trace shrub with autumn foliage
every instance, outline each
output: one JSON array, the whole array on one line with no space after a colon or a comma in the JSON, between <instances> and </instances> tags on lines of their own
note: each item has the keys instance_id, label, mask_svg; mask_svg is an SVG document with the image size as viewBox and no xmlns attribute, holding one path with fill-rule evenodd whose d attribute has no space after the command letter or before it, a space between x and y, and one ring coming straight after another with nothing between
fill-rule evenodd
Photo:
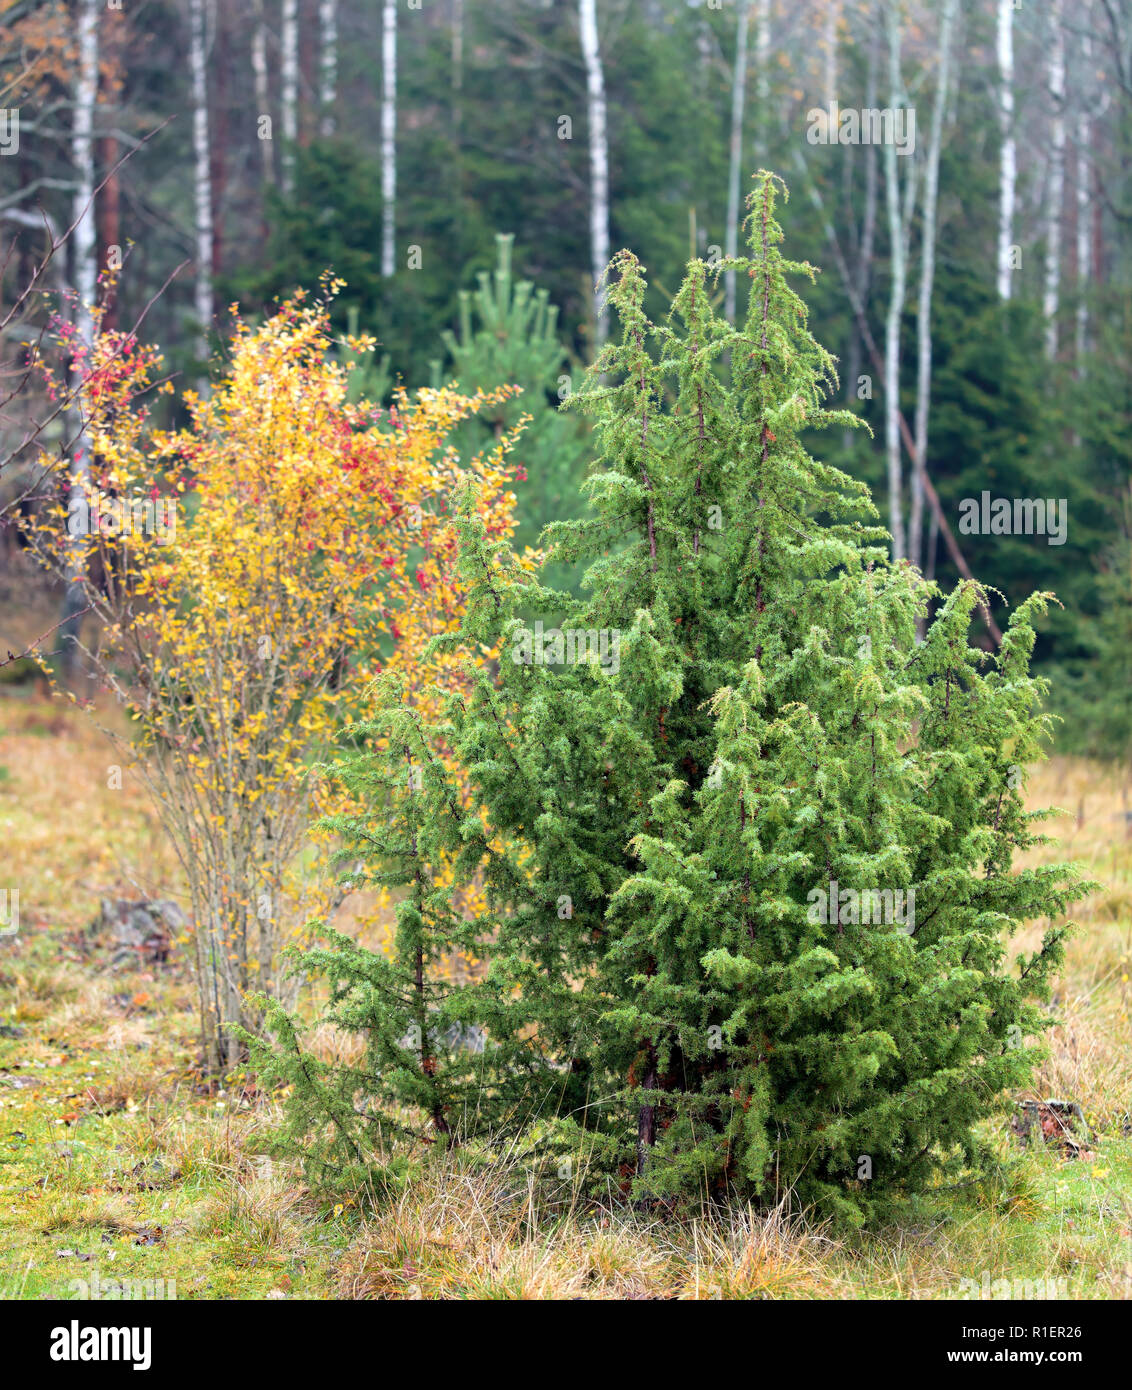
<instances>
[{"instance_id":1,"label":"shrub with autumn foliage","mask_svg":"<svg viewBox=\"0 0 1132 1390\"><path fill-rule=\"evenodd\" d=\"M332 283L318 300L298 294L258 328L236 318L225 369L207 398L186 392L189 427L172 431L153 429L145 399L160 368L156 355L107 333L98 340L84 383L92 458L91 480L36 533L45 561L84 578L86 599L97 618L95 638L80 646L90 668L127 708L140 734L123 750L155 798L186 875L193 910L192 951L199 988L203 1061L213 1071L236 1062L242 1048L231 1026L257 1023L253 993L286 994L280 950L327 894L326 876L296 863L312 819L343 810L341 787L309 774L341 726L357 715L363 690L382 668L401 671L408 691L425 705L463 680L455 658L426 651L432 638L457 626L465 599L455 572L449 498L462 478L475 478L484 526L501 539L513 531L507 436L475 459L460 459L448 441L453 427L502 394L465 396L443 389L399 394L388 412L347 398L349 368L337 363L328 312Z\"/></svg>"}]
</instances>

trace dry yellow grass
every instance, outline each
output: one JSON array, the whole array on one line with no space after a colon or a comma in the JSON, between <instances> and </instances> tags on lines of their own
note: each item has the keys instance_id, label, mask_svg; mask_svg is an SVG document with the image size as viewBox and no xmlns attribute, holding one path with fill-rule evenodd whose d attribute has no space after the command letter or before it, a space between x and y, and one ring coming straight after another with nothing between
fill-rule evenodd
<instances>
[{"instance_id":1,"label":"dry yellow grass","mask_svg":"<svg viewBox=\"0 0 1132 1390\"><path fill-rule=\"evenodd\" d=\"M1128 774L1086 760L1057 757L1034 772L1027 797L1031 807L1055 805L1067 813L1049 822L1048 832L1058 841L1031 852L1030 861L1079 860L1104 887L1074 909L1080 928L1068 945L1066 962L1054 995L1055 1011L1062 1020L1050 1036L1050 1057L1038 1076L1035 1089L1045 1097L1072 1097L1103 1129L1123 1125L1132 1110L1132 828ZM1019 939L1020 945L1032 950L1045 923L1035 923Z\"/></svg>"},{"instance_id":2,"label":"dry yellow grass","mask_svg":"<svg viewBox=\"0 0 1132 1390\"><path fill-rule=\"evenodd\" d=\"M683 1223L629 1212L621 1205L603 1207L570 1195L550 1202L529 1171L517 1161L487 1170L449 1157L426 1171L399 1197L365 1220L339 1265L337 1293L348 1298L693 1299L849 1296L850 1288L828 1264L838 1244L789 1214L784 1205L762 1214L741 1207L718 1219Z\"/></svg>"}]
</instances>

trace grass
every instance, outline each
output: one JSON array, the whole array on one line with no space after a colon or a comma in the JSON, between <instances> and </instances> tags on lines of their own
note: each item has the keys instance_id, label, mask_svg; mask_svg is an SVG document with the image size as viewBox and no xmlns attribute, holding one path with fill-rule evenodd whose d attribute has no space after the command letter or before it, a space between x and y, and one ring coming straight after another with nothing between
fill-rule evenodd
<instances>
[{"instance_id":1,"label":"grass","mask_svg":"<svg viewBox=\"0 0 1132 1390\"><path fill-rule=\"evenodd\" d=\"M993 1138L1013 1161L1001 1182L925 1198L900 1224L844 1239L780 1209L682 1223L580 1201L565 1183L558 1192L538 1188L522 1165L441 1155L398 1195L331 1204L308 1191L297 1166L267 1155L276 1102L238 1079L226 1090L212 1090L197 1078L192 990L181 952L166 966L112 966L110 951L86 932L102 897L177 896L177 869L140 788L109 786L109 746L78 711L46 700L30 685L0 692L0 832L7 884L20 888L21 932L0 940L0 1297L72 1297L92 1279L172 1282L177 1298L894 1298L956 1298L974 1282L1055 1280L1055 1291L1069 1298L1126 1298L1132 1293L1132 1025L1132 854L1126 789L1109 769L1059 757L1037 771L1029 789L1032 805L1059 803L1069 811L1053 830L1062 840L1033 857L1078 857L1104 886L1076 915L1082 924L1057 987L1058 1025L1033 1096L1078 1100L1098 1134L1086 1158L1065 1159L1052 1147L1020 1153L1005 1123Z\"/></svg>"}]
</instances>

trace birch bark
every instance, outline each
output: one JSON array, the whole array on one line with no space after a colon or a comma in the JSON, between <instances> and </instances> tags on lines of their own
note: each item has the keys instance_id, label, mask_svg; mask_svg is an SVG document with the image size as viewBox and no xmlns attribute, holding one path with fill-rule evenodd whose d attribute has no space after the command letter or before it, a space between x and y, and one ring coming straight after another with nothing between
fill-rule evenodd
<instances>
[{"instance_id":1,"label":"birch bark","mask_svg":"<svg viewBox=\"0 0 1132 1390\"><path fill-rule=\"evenodd\" d=\"M596 18L596 0L578 0L581 42L587 77L588 119L591 176L590 217L591 263L594 282L595 348L599 351L608 334L608 314L605 291L596 289L609 261L609 201L606 97Z\"/></svg>"},{"instance_id":2,"label":"birch bark","mask_svg":"<svg viewBox=\"0 0 1132 1390\"><path fill-rule=\"evenodd\" d=\"M284 143L282 162L284 191L291 193L294 185L294 150L298 134L298 0L283 0L281 38L281 100L282 132Z\"/></svg>"},{"instance_id":3,"label":"birch bark","mask_svg":"<svg viewBox=\"0 0 1132 1390\"><path fill-rule=\"evenodd\" d=\"M75 89L71 146L75 183L72 211L72 251L74 271L76 343L73 387L78 387L82 372L88 368L94 335L93 307L97 289L97 240L96 235L93 118L98 89L99 57L99 0L81 0L77 21L79 71ZM66 684L73 685L77 669L78 645L84 601L85 538L76 535L67 557L66 582L59 633L62 653L62 675ZM91 473L90 438L86 430L83 408L80 402L73 442L69 500L74 505L85 503Z\"/></svg>"},{"instance_id":4,"label":"birch bark","mask_svg":"<svg viewBox=\"0 0 1132 1390\"><path fill-rule=\"evenodd\" d=\"M923 217L923 239L917 315L917 387L914 426L916 456L926 470L932 365L931 313L935 263L939 170L944 116L949 95L951 41L958 0L945 0L939 34L939 69L933 104L925 181ZM918 568L922 568L922 542L924 491L921 471L912 469L909 528L909 559Z\"/></svg>"},{"instance_id":5,"label":"birch bark","mask_svg":"<svg viewBox=\"0 0 1132 1390\"><path fill-rule=\"evenodd\" d=\"M747 55L750 8L749 0L738 0L737 41L735 62L733 71L727 224L725 240L725 256L735 257L737 252L740 211L740 191L743 123L747 74ZM725 274L725 314L728 321L734 324L736 307L736 272L729 269Z\"/></svg>"},{"instance_id":6,"label":"birch bark","mask_svg":"<svg viewBox=\"0 0 1132 1390\"><path fill-rule=\"evenodd\" d=\"M204 362L208 353L208 334L213 315L212 259L213 249L212 190L210 157L207 71L207 30L204 0L191 0L190 17L190 65L192 81L194 173L194 234L196 258L194 286L194 308L197 327L196 357L199 362Z\"/></svg>"},{"instance_id":7,"label":"birch bark","mask_svg":"<svg viewBox=\"0 0 1132 1390\"><path fill-rule=\"evenodd\" d=\"M905 304L907 279L908 237L916 200L917 168L914 156L902 157L906 167L902 203L896 144L890 140L884 150L887 209L890 239L891 283L886 328L885 367L885 440L893 559L898 561L908 556L904 513L899 398L901 322ZM897 0L890 0L887 15L888 24L890 105L894 111L902 105L904 92L901 74L901 23Z\"/></svg>"},{"instance_id":8,"label":"birch bark","mask_svg":"<svg viewBox=\"0 0 1132 1390\"><path fill-rule=\"evenodd\" d=\"M1066 134L1065 121L1065 50L1062 20L1062 0L1051 0L1051 19L1052 29L1048 71L1049 96L1053 106L1050 147L1050 163L1045 212L1045 266L1043 296L1043 311L1045 322L1045 349L1048 360L1056 359L1058 349L1058 316L1060 304L1060 276L1061 230L1063 208Z\"/></svg>"},{"instance_id":9,"label":"birch bark","mask_svg":"<svg viewBox=\"0 0 1132 1390\"><path fill-rule=\"evenodd\" d=\"M395 0L385 0L383 15L382 61L383 71L381 133L382 200L383 204L381 271L385 278L393 277L394 271L396 208L396 45L397 37Z\"/></svg>"},{"instance_id":10,"label":"birch bark","mask_svg":"<svg viewBox=\"0 0 1132 1390\"><path fill-rule=\"evenodd\" d=\"M1087 93L1083 80L1077 121L1075 165L1077 295L1075 348L1078 373L1083 374L1085 356L1088 344L1088 292L1091 279L1088 176L1091 127ZM1088 36L1083 36L1081 49L1082 65L1087 70L1091 57L1091 42Z\"/></svg>"},{"instance_id":11,"label":"birch bark","mask_svg":"<svg viewBox=\"0 0 1132 1390\"><path fill-rule=\"evenodd\" d=\"M320 0L319 17L319 98L321 110L320 132L323 137L333 136L336 127L335 108L337 96L338 44L337 17L337 0Z\"/></svg>"},{"instance_id":12,"label":"birch bark","mask_svg":"<svg viewBox=\"0 0 1132 1390\"><path fill-rule=\"evenodd\" d=\"M265 182L270 185L274 183L275 174L273 156L273 139L264 138L258 123L266 117L270 122L270 104L268 78L267 35L264 13L264 0L255 0L255 12L251 56L257 117L257 137L259 141Z\"/></svg>"},{"instance_id":13,"label":"birch bark","mask_svg":"<svg viewBox=\"0 0 1132 1390\"><path fill-rule=\"evenodd\" d=\"M997 53L999 69L999 118L1001 135L998 250L997 255L997 288L1000 299L1008 300L1011 296L1013 234L1016 190L1016 150L1014 128L1013 0L998 0Z\"/></svg>"}]
</instances>

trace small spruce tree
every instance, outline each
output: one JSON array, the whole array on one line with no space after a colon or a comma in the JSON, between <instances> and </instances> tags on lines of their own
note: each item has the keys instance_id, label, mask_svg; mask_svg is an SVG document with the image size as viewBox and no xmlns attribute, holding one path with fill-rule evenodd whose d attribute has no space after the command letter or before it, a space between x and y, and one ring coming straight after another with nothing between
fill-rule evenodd
<instances>
[{"instance_id":1,"label":"small spruce tree","mask_svg":"<svg viewBox=\"0 0 1132 1390\"><path fill-rule=\"evenodd\" d=\"M356 1178L375 1165L396 1171L413 1152L438 1141L451 1146L458 1133L467 1133L484 1085L476 1065L480 1036L460 1002L466 991L465 966L483 950L482 929L475 917L457 910L444 853L436 853L426 813L430 791L445 785L442 765L422 737L420 712L404 701L405 677L389 673L381 679L377 715L346 730L346 737L365 746L367 754L348 760L336 770L352 804L366 809L326 817L321 825L342 838L336 862L352 866L341 881L346 888L362 883L398 894L388 950L369 950L341 933L321 927L324 944L291 952L300 971L327 981L330 1001L323 1020L342 1034L365 1040L360 1052L325 1061L304 1050L298 1024L277 1001L264 1000L274 1051L245 1034L262 1069L297 1088L289 1120L292 1137L300 1142L309 1167L320 1175Z\"/></svg>"},{"instance_id":2,"label":"small spruce tree","mask_svg":"<svg viewBox=\"0 0 1132 1390\"><path fill-rule=\"evenodd\" d=\"M748 201L749 254L714 268L693 260L666 324L646 317L644 267L624 250L610 264L609 304L622 325L570 402L595 415L598 462L587 484L593 515L552 524L544 539L559 563L589 562L583 594L549 633L519 616L560 604L476 518L470 492L459 506L460 566L470 597L462 626L440 643L499 654L498 668L468 669L469 692L448 699L446 722L428 729L384 686L375 719L426 773L413 788L381 782L391 829L342 825L348 850L404 883L395 977L351 943L316 958L344 990L365 996L368 1039L386 1050L348 1076L343 1089L374 1111L407 1106L466 1135L522 1130L549 1154L563 1149L640 1203L689 1201L731 1191L768 1201L783 1191L856 1223L888 1197L985 1158L975 1130L1029 1074L1049 1017L1040 1007L1067 928L1050 925L1038 950L1014 957L1009 937L1026 920L1061 917L1082 886L1071 869L1013 867L1013 857L1039 840L1022 798L1025 765L1041 756L1043 684L1028 673L1041 594L1016 608L1000 651L987 657L967 641L982 589L968 582L941 600L920 643L915 630L939 592L906 565L893 566L866 487L808 456L802 432L855 420L822 404L835 385L833 361L811 336L791 278L814 272L783 257L775 207L784 189L764 171ZM458 995L437 993L437 1011L483 1031L484 1052L452 1059L449 1083L424 1048L412 1060L396 1040L420 1007L422 924L445 939L466 936L489 963ZM485 893L475 922L455 922L427 876L436 862ZM738 330L712 312L708 277L730 267L749 281L749 310ZM326 1121L291 1053L280 1073L296 1083L293 1106L307 1130ZM362 750L347 756L344 773L360 787L385 756Z\"/></svg>"},{"instance_id":3,"label":"small spruce tree","mask_svg":"<svg viewBox=\"0 0 1132 1390\"><path fill-rule=\"evenodd\" d=\"M549 301L548 291L525 279L516 279L513 270L513 234L496 234L496 268L478 274L478 289L459 291L458 332L442 332L447 359L431 363L434 387L454 377L461 391L491 390L502 385L518 385L522 392L484 411L457 431L457 444L472 454L506 435L526 416L512 459L525 474L516 486L517 546L536 545L545 526L551 521L579 516L585 507L581 489L589 446L582 420L560 413L556 407L571 391L570 357L558 329L558 308ZM543 572L544 583L552 587L577 588L578 570L552 561Z\"/></svg>"}]
</instances>

